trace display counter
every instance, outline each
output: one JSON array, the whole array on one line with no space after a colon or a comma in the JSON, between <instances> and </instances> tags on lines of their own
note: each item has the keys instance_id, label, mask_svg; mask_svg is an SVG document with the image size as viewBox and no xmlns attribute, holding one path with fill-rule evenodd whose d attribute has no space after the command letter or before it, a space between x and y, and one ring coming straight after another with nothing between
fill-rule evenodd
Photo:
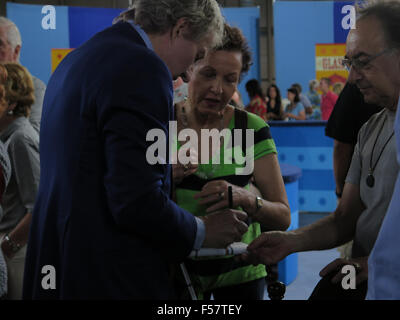
<instances>
[{"instance_id":1,"label":"display counter","mask_svg":"<svg viewBox=\"0 0 400 320\"><path fill-rule=\"evenodd\" d=\"M299 181L299 210L311 212L331 212L335 210L337 202L335 192L335 184L333 172L333 140L325 135L325 131L326 121L271 121L269 124L271 129L271 133L276 145L278 152L278 159L281 164L289 164L299 167L302 171L302 175Z\"/></svg>"}]
</instances>

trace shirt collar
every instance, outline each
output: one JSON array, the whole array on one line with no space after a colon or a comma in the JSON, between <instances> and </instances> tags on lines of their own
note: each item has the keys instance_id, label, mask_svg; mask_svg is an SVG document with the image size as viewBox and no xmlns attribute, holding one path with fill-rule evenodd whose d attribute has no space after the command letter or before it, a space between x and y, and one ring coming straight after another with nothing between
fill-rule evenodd
<instances>
[{"instance_id":1,"label":"shirt collar","mask_svg":"<svg viewBox=\"0 0 400 320\"><path fill-rule=\"evenodd\" d=\"M21 126L24 126L28 121L28 119L26 117L22 116L16 119L11 123L8 126L8 127L3 130L0 135L0 139L5 143L15 130Z\"/></svg>"},{"instance_id":2,"label":"shirt collar","mask_svg":"<svg viewBox=\"0 0 400 320\"><path fill-rule=\"evenodd\" d=\"M154 51L152 44L149 37L148 36L144 30L132 20L127 20L127 22L131 24L134 29L138 32L142 39L145 43L147 47L148 48Z\"/></svg>"}]
</instances>

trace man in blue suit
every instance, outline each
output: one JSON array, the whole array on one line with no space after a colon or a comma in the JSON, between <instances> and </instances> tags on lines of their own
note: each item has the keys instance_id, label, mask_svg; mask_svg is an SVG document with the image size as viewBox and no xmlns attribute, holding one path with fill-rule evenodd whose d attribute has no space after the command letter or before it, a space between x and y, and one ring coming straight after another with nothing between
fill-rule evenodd
<instances>
[{"instance_id":1,"label":"man in blue suit","mask_svg":"<svg viewBox=\"0 0 400 320\"><path fill-rule=\"evenodd\" d=\"M183 73L210 46L219 42L222 37L223 20L216 0L138 0L134 7L121 15L117 23L96 35L65 58L49 80L44 104L41 131L41 179L31 227L25 271L24 299L163 299L174 298L174 291L168 280L168 263L181 262L192 250L202 247L224 247L240 238L247 228L243 221L247 215L232 210L216 213L203 220L197 218L177 206L170 198L171 166L166 164L150 165L146 159L146 150L152 142L145 141L147 132L152 129L162 129L168 137L168 122L173 120L172 93L172 79ZM51 280L51 271L55 271L55 279Z\"/></svg>"}]
</instances>

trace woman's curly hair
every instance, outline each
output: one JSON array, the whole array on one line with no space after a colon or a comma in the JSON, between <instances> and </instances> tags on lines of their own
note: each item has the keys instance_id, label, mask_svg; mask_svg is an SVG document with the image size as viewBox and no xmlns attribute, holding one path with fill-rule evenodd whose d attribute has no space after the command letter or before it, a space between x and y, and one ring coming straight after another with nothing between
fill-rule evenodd
<instances>
[{"instance_id":1,"label":"woman's curly hair","mask_svg":"<svg viewBox=\"0 0 400 320\"><path fill-rule=\"evenodd\" d=\"M26 68L18 64L14 63L6 63L2 65L7 71L7 78L4 84L5 90L5 98L8 103L11 104L15 103L16 105L12 113L16 116L23 116L28 117L30 113L31 107L35 100L33 82L30 74Z\"/></svg>"},{"instance_id":2,"label":"woman's curly hair","mask_svg":"<svg viewBox=\"0 0 400 320\"><path fill-rule=\"evenodd\" d=\"M223 40L221 45L214 48L214 51L219 51L223 50L228 51L236 51L241 52L242 56L242 67L240 77L242 79L244 75L248 72L252 63L252 56L246 39L240 29L236 27L232 27L225 23L224 26L224 33Z\"/></svg>"}]
</instances>

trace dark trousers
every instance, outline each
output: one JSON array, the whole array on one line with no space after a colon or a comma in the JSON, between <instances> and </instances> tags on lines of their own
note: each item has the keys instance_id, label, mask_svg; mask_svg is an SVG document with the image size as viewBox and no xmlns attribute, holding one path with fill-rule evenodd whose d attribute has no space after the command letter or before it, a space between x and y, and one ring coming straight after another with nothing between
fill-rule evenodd
<instances>
[{"instance_id":1,"label":"dark trousers","mask_svg":"<svg viewBox=\"0 0 400 320\"><path fill-rule=\"evenodd\" d=\"M265 278L261 278L256 280L236 285L219 288L204 293L204 300L210 300L212 293L215 300L243 300L241 301L264 300Z\"/></svg>"},{"instance_id":2,"label":"dark trousers","mask_svg":"<svg viewBox=\"0 0 400 320\"><path fill-rule=\"evenodd\" d=\"M357 285L355 289L343 289L340 281L337 283L332 283L331 280L337 272L329 274L320 280L318 284L317 284L309 298L309 300L365 300L366 295L367 291L367 287L368 281L365 281Z\"/></svg>"}]
</instances>

